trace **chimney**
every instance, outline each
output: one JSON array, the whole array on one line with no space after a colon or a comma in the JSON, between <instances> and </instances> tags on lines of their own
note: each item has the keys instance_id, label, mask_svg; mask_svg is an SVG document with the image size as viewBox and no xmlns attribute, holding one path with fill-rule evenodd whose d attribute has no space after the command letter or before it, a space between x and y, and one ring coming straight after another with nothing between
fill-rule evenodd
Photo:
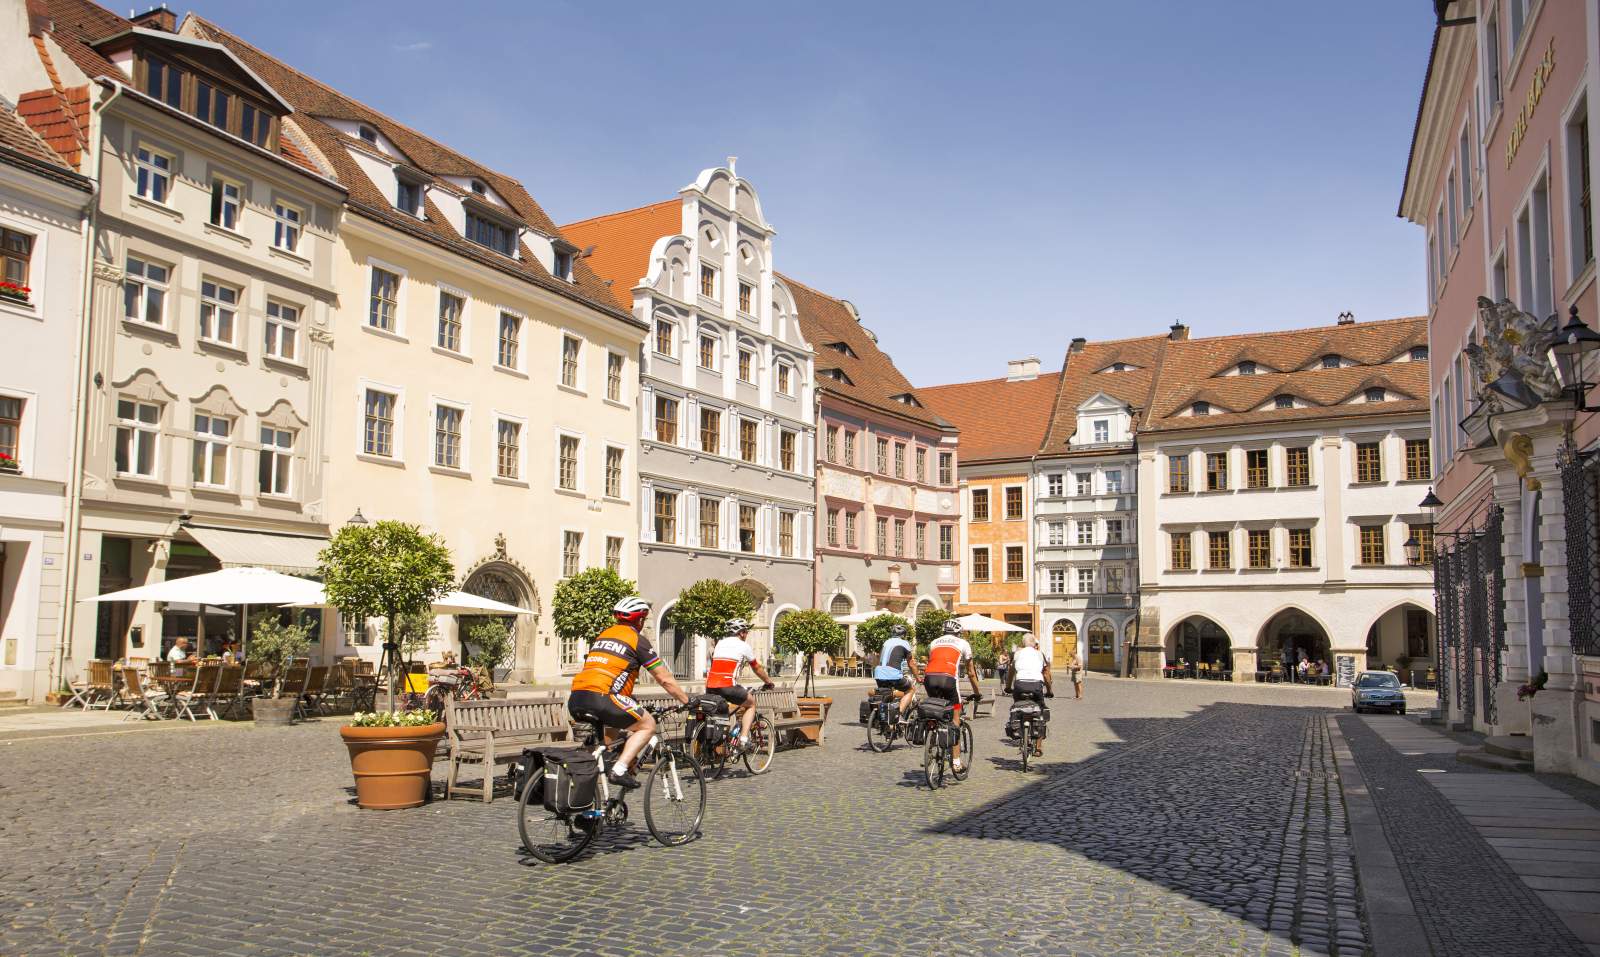
<instances>
[{"instance_id":1,"label":"chimney","mask_svg":"<svg viewBox=\"0 0 1600 957\"><path fill-rule=\"evenodd\" d=\"M1030 381L1038 378L1040 367L1040 360L1036 355L1008 361L1007 382ZM1075 346L1083 340L1074 340Z\"/></svg>"},{"instance_id":2,"label":"chimney","mask_svg":"<svg viewBox=\"0 0 1600 957\"><path fill-rule=\"evenodd\" d=\"M1169 340L1176 341L1186 341L1188 338L1189 328L1180 321L1176 321L1170 326L1169 335Z\"/></svg>"},{"instance_id":3,"label":"chimney","mask_svg":"<svg viewBox=\"0 0 1600 957\"><path fill-rule=\"evenodd\" d=\"M1086 346L1086 338L1082 337L1075 337L1070 341L1068 353L1071 354L1082 352Z\"/></svg>"},{"instance_id":4,"label":"chimney","mask_svg":"<svg viewBox=\"0 0 1600 957\"><path fill-rule=\"evenodd\" d=\"M168 9L167 4L163 3L159 6L151 9L144 13L128 18L134 26L162 32L176 33L177 23L175 13Z\"/></svg>"},{"instance_id":5,"label":"chimney","mask_svg":"<svg viewBox=\"0 0 1600 957\"><path fill-rule=\"evenodd\" d=\"M1341 326L1354 324L1356 320L1353 312L1345 311L1340 313L1337 320L1337 324Z\"/></svg>"}]
</instances>

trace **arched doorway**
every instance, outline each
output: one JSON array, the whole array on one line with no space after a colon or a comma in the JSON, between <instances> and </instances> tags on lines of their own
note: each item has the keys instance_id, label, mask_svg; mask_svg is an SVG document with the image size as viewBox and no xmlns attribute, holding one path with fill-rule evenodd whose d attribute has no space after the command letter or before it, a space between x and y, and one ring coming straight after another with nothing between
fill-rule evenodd
<instances>
[{"instance_id":1,"label":"arched doorway","mask_svg":"<svg viewBox=\"0 0 1600 957\"><path fill-rule=\"evenodd\" d=\"M829 613L836 618L852 614L855 610L854 601L847 595L840 593L834 595L829 604ZM852 653L856 650L855 639L855 629L853 625L845 625L847 651Z\"/></svg>"},{"instance_id":2,"label":"arched doorway","mask_svg":"<svg viewBox=\"0 0 1600 957\"><path fill-rule=\"evenodd\" d=\"M759 656L765 657L770 650L772 637L768 619L770 615L774 593L772 589L761 581L751 578L744 578L734 582L734 586L746 592L751 598L755 608L750 619L751 629L748 640Z\"/></svg>"},{"instance_id":3,"label":"arched doorway","mask_svg":"<svg viewBox=\"0 0 1600 957\"><path fill-rule=\"evenodd\" d=\"M1051 662L1053 668L1064 668L1078 652L1078 638L1076 626L1071 620L1062 619L1055 622L1052 628Z\"/></svg>"},{"instance_id":4,"label":"arched doorway","mask_svg":"<svg viewBox=\"0 0 1600 957\"><path fill-rule=\"evenodd\" d=\"M1097 618L1089 624L1085 633L1087 648L1086 668L1096 671L1115 672L1115 630L1109 621L1103 618Z\"/></svg>"},{"instance_id":5,"label":"arched doorway","mask_svg":"<svg viewBox=\"0 0 1600 957\"><path fill-rule=\"evenodd\" d=\"M1308 614L1296 608L1290 608L1276 613L1263 627L1257 643L1261 655L1260 668L1269 670L1281 662L1286 672L1295 671L1302 660L1320 664L1331 672L1333 661L1329 636L1320 624Z\"/></svg>"},{"instance_id":6,"label":"arched doorway","mask_svg":"<svg viewBox=\"0 0 1600 957\"><path fill-rule=\"evenodd\" d=\"M1434 612L1414 603L1406 602L1388 610L1372 622L1367 635L1367 667L1373 669L1392 668L1401 674L1402 680L1426 682L1428 671L1437 667L1437 628Z\"/></svg>"},{"instance_id":7,"label":"arched doorway","mask_svg":"<svg viewBox=\"0 0 1600 957\"><path fill-rule=\"evenodd\" d=\"M473 623L492 617L504 623L510 634L513 650L511 669L532 669L532 635L537 622L538 602L536 589L519 568L507 562L493 561L478 567L469 574L461 589L467 593L531 610L536 614L529 616L512 615L502 616L457 616L458 653L462 662L469 660L465 637ZM570 651L563 645L561 664L562 668L575 667L582 650L575 647ZM520 627L526 619L528 628Z\"/></svg>"},{"instance_id":8,"label":"arched doorway","mask_svg":"<svg viewBox=\"0 0 1600 957\"><path fill-rule=\"evenodd\" d=\"M1232 666L1231 653L1231 641L1225 630L1206 617L1197 615L1183 619L1169 634L1167 654L1170 663L1193 665L1203 663L1229 670Z\"/></svg>"}]
</instances>

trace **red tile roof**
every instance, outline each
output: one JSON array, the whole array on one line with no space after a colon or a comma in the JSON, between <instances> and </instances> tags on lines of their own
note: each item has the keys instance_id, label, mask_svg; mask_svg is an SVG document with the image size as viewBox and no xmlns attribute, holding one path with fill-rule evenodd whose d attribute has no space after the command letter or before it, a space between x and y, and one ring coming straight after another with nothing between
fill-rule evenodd
<instances>
[{"instance_id":1,"label":"red tile roof","mask_svg":"<svg viewBox=\"0 0 1600 957\"><path fill-rule=\"evenodd\" d=\"M594 248L585 259L591 269L604 280L610 280L610 296L622 307L631 311L633 307L632 289L642 281L649 269L649 255L657 240L664 236L678 235L682 228L682 201L677 198L638 208L605 215L561 226L562 234L581 249Z\"/></svg>"},{"instance_id":2,"label":"red tile roof","mask_svg":"<svg viewBox=\"0 0 1600 957\"><path fill-rule=\"evenodd\" d=\"M1003 378L920 388L916 393L928 407L960 429L961 463L967 465L1029 458L1037 452L1043 440L1060 382L1060 373L1050 372L1029 380L1013 381Z\"/></svg>"},{"instance_id":3,"label":"red tile roof","mask_svg":"<svg viewBox=\"0 0 1600 957\"><path fill-rule=\"evenodd\" d=\"M60 90L47 89L22 94L18 100L16 113L51 150L53 155L52 161L62 163L74 169L79 168L85 145L85 133L88 121L89 94L87 85Z\"/></svg>"},{"instance_id":4,"label":"red tile roof","mask_svg":"<svg viewBox=\"0 0 1600 957\"><path fill-rule=\"evenodd\" d=\"M1132 421L1136 428L1150 400L1150 393L1162 370L1164 350L1171 340L1167 334L1129 339L1087 343L1077 351L1069 351L1064 360L1057 391L1038 454L1051 456L1071 453L1070 442L1076 432L1078 407L1097 394L1104 394L1128 405L1133 411ZM1118 363L1126 365L1126 371L1106 371ZM1085 450L1085 454L1103 454L1103 449Z\"/></svg>"}]
</instances>

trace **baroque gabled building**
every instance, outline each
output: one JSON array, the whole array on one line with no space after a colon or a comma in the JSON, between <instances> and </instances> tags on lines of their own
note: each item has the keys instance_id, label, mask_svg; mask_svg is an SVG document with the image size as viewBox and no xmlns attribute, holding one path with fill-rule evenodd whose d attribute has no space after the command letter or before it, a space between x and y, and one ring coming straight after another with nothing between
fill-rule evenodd
<instances>
[{"instance_id":1,"label":"baroque gabled building","mask_svg":"<svg viewBox=\"0 0 1600 957\"><path fill-rule=\"evenodd\" d=\"M638 414L632 438L638 452L639 580L641 591L654 605L659 648L678 674L701 674L714 638L683 633L672 623L672 604L684 588L707 577L737 584L757 603L750 640L764 660L771 652L771 626L784 612L811 607L815 501L815 412L812 358L789 286L774 270L775 235L752 183L738 176L731 157L727 166L704 170L672 200L566 225L563 230L606 281L617 304L650 328L640 359Z\"/></svg>"}]
</instances>

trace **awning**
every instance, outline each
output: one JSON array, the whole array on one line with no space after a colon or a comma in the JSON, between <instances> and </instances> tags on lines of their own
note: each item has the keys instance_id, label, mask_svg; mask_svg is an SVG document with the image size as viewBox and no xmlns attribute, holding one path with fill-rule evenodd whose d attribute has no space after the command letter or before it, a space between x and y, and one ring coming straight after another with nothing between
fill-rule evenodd
<instances>
[{"instance_id":1,"label":"awning","mask_svg":"<svg viewBox=\"0 0 1600 957\"><path fill-rule=\"evenodd\" d=\"M327 544L326 538L280 535L260 532L193 526L185 526L182 530L217 558L224 568L245 566L265 568L288 574L313 574L319 569L318 555Z\"/></svg>"}]
</instances>

